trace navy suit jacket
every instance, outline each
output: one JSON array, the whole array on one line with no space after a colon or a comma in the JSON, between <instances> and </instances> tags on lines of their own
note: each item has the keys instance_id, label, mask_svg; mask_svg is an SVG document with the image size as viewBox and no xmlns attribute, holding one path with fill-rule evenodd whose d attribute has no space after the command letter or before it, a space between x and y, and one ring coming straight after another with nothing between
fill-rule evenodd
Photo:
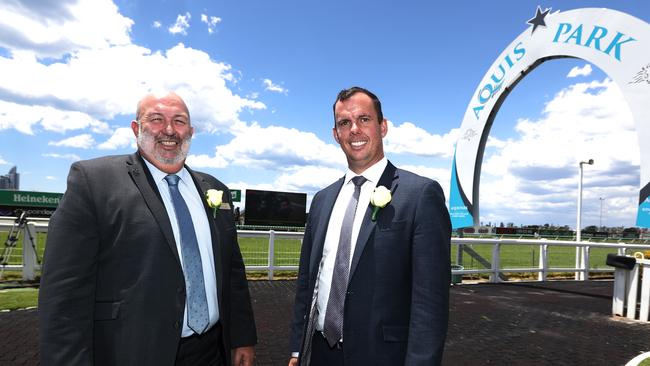
<instances>
[{"instance_id":1,"label":"navy suit jacket","mask_svg":"<svg viewBox=\"0 0 650 366\"><path fill-rule=\"evenodd\" d=\"M68 188L49 224L39 299L41 357L43 365L173 365L180 338L185 302L185 282L170 221L159 193L142 158L137 154L114 156L73 163L68 178ZM237 240L232 210L219 210L215 218L205 203L212 239L220 317L223 328L223 346L230 365L230 348L256 344L256 333L244 267ZM199 192L203 196L208 189L224 190L224 201L232 205L227 187L211 176L188 169Z\"/></svg>"},{"instance_id":2,"label":"navy suit jacket","mask_svg":"<svg viewBox=\"0 0 650 366\"><path fill-rule=\"evenodd\" d=\"M372 207L368 206L362 223L352 260L344 310L343 348L345 365L440 365L448 324L450 269L450 247L451 227L442 189L437 182L397 168L389 162L378 183L390 189L392 196L391 202L377 214L376 221L371 220ZM305 355L305 346L310 337L304 330L316 320L310 313L328 224L333 207L343 183L343 178L316 194L312 201L301 253L292 327L291 350ZM309 363L301 359L303 365Z\"/></svg>"}]
</instances>

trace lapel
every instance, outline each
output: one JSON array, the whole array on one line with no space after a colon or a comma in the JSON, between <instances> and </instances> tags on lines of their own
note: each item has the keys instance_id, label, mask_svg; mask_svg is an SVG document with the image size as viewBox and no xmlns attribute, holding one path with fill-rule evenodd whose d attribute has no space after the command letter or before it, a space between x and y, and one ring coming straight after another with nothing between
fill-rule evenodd
<instances>
[{"instance_id":1,"label":"lapel","mask_svg":"<svg viewBox=\"0 0 650 366\"><path fill-rule=\"evenodd\" d=\"M167 244L174 254L177 262L180 267L180 260L175 241L170 221L156 185L141 157L137 152L127 156L126 165L128 174L140 192L145 202L158 224L166 240Z\"/></svg>"},{"instance_id":2,"label":"lapel","mask_svg":"<svg viewBox=\"0 0 650 366\"><path fill-rule=\"evenodd\" d=\"M354 252L351 264L350 272L348 278L352 279L360 257L368 241L368 240L376 225L376 221L371 221L372 207L369 203L361 225ZM378 182L377 186L382 186L389 187L391 193L394 193L398 185L398 176L396 167L389 161L383 173Z\"/></svg>"},{"instance_id":3,"label":"lapel","mask_svg":"<svg viewBox=\"0 0 650 366\"><path fill-rule=\"evenodd\" d=\"M207 201L203 198L202 202L207 216L211 234L212 242L213 256L215 267L215 272L217 284L217 297L219 302L221 302L223 297L221 291L223 287L222 283L223 279L222 247L220 232L217 227L216 223L218 219L214 218L212 209L207 205ZM208 189L212 189L214 188L203 176L196 173L187 166L184 166L190 174L201 197L205 197ZM225 230L225 227L220 229Z\"/></svg>"},{"instance_id":4,"label":"lapel","mask_svg":"<svg viewBox=\"0 0 650 366\"><path fill-rule=\"evenodd\" d=\"M324 243L331 214L339 192L343 185L344 179L346 177L342 177L328 189L322 192L323 196L322 201L322 207L315 217L318 217L317 222L313 222L311 230L312 230L314 236L310 260L311 277L315 278L317 274L323 251Z\"/></svg>"}]
</instances>

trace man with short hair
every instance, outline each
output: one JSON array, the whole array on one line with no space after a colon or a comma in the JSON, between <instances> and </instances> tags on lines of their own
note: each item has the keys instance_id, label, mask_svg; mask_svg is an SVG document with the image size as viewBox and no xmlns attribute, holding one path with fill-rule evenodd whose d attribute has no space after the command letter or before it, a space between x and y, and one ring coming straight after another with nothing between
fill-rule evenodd
<instances>
[{"instance_id":1,"label":"man with short hair","mask_svg":"<svg viewBox=\"0 0 650 366\"><path fill-rule=\"evenodd\" d=\"M380 101L373 93L363 88L354 87L340 91L335 101L333 136L344 152L348 163L348 170L344 177L316 194L312 201L302 247L292 325L290 366L385 365L440 365L447 330L450 272L450 248L451 226L442 189L437 182L397 168L384 157L383 140L388 131L387 121L383 117Z\"/></svg>"},{"instance_id":2,"label":"man with short hair","mask_svg":"<svg viewBox=\"0 0 650 366\"><path fill-rule=\"evenodd\" d=\"M187 105L175 92L162 95L148 94L137 104L136 119L130 125L137 139L138 152L130 155L112 156L77 162L71 166L66 193L50 221L39 298L41 358L43 365L193 365L249 365L253 364L256 332L243 262L237 240L229 191L225 185L209 175L191 170L185 163L194 130ZM206 201L207 192L223 195L223 203L211 208Z\"/></svg>"}]
</instances>

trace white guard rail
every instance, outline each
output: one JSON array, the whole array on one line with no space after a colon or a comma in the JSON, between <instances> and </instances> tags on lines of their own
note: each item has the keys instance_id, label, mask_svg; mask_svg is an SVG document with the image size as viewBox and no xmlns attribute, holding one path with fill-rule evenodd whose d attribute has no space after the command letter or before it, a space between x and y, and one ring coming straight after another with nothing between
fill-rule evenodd
<instances>
[{"instance_id":1,"label":"white guard rail","mask_svg":"<svg viewBox=\"0 0 650 366\"><path fill-rule=\"evenodd\" d=\"M589 267L589 248L613 248L621 255L625 254L626 249L635 250L650 250L650 244L606 243L563 241L540 239L501 239L479 238L452 238L452 244L461 245L492 245L491 268L455 270L451 273L455 275L474 274L490 274L490 282L500 282L499 275L503 273L538 273L538 281L546 281L548 273L559 272L574 272L577 279L589 280L589 272L613 272L613 268L595 269ZM274 271L283 270L289 270L294 271L298 269L298 265L289 265L275 266L276 258L275 239L289 239L302 240L303 232L250 231L246 230L238 230L238 238L267 238L268 242L267 261L262 265L246 265L246 271L268 271L268 278L272 281ZM501 247L511 245L540 246L539 263L537 267L523 268L501 268L500 261ZM548 267L548 247L561 246L579 248L583 249L580 265L566 268ZM22 270L23 278L27 280L35 279L37 270L41 270L37 260L36 252L32 250L31 245L26 245L27 250L23 250L22 264L7 265L4 269ZM47 233L47 221L35 220L30 219L24 230L30 230L36 242L36 233ZM12 218L0 218L0 232L9 232L13 224ZM27 239L28 232L24 232L20 236ZM300 253L291 253L297 257ZM0 246L0 251L5 249Z\"/></svg>"}]
</instances>

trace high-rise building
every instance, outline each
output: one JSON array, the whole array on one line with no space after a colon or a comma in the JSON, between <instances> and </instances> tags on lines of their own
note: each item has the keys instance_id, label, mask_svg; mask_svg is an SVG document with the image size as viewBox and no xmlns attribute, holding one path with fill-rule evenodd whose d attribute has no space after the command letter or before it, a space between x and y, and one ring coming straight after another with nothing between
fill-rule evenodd
<instances>
[{"instance_id":1,"label":"high-rise building","mask_svg":"<svg viewBox=\"0 0 650 366\"><path fill-rule=\"evenodd\" d=\"M19 190L19 175L15 166L9 170L8 174L0 176L0 189L8 189Z\"/></svg>"}]
</instances>

